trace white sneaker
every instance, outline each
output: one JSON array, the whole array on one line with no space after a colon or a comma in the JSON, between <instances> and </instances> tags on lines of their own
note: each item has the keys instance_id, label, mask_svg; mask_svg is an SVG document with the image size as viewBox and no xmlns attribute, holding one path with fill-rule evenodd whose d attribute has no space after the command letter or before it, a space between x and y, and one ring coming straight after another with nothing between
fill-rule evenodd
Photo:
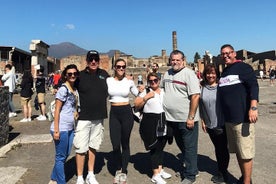
<instances>
[{"instance_id":1,"label":"white sneaker","mask_svg":"<svg viewBox=\"0 0 276 184\"><path fill-rule=\"evenodd\" d=\"M171 178L172 175L164 171L164 169L162 169L160 173L161 177L165 179L167 179Z\"/></svg>"},{"instance_id":2,"label":"white sneaker","mask_svg":"<svg viewBox=\"0 0 276 184\"><path fill-rule=\"evenodd\" d=\"M160 173L156 175L154 175L151 179L151 181L156 184L166 184L166 181L162 178Z\"/></svg>"},{"instance_id":3,"label":"white sneaker","mask_svg":"<svg viewBox=\"0 0 276 184\"><path fill-rule=\"evenodd\" d=\"M39 121L43 121L47 120L46 116L40 116L42 117L38 117L37 120Z\"/></svg>"},{"instance_id":4,"label":"white sneaker","mask_svg":"<svg viewBox=\"0 0 276 184\"><path fill-rule=\"evenodd\" d=\"M17 115L15 112L10 112L9 114L9 118L14 117L18 116Z\"/></svg>"},{"instance_id":5,"label":"white sneaker","mask_svg":"<svg viewBox=\"0 0 276 184\"><path fill-rule=\"evenodd\" d=\"M84 180L83 179L81 180L82 179L77 179L77 180L76 184L84 184Z\"/></svg>"},{"instance_id":6,"label":"white sneaker","mask_svg":"<svg viewBox=\"0 0 276 184\"><path fill-rule=\"evenodd\" d=\"M43 115L40 115L37 117L36 118L38 121L42 116Z\"/></svg>"},{"instance_id":7,"label":"white sneaker","mask_svg":"<svg viewBox=\"0 0 276 184\"><path fill-rule=\"evenodd\" d=\"M28 122L31 122L33 120L31 118L27 118Z\"/></svg>"},{"instance_id":8,"label":"white sneaker","mask_svg":"<svg viewBox=\"0 0 276 184\"><path fill-rule=\"evenodd\" d=\"M91 176L88 175L86 179L86 183L89 184L99 184L95 177L95 175L89 175Z\"/></svg>"},{"instance_id":9,"label":"white sneaker","mask_svg":"<svg viewBox=\"0 0 276 184\"><path fill-rule=\"evenodd\" d=\"M28 122L28 119L26 118L22 118L24 119L20 120L20 122Z\"/></svg>"}]
</instances>

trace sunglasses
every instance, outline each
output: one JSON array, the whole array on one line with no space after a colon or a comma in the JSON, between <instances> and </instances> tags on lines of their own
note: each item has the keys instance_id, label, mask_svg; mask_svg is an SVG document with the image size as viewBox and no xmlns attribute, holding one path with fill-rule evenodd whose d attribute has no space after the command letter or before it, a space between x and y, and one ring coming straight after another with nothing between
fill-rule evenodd
<instances>
[{"instance_id":1,"label":"sunglasses","mask_svg":"<svg viewBox=\"0 0 276 184\"><path fill-rule=\"evenodd\" d=\"M97 58L92 58L87 62L91 62L90 63L94 61L97 62L99 62L99 59Z\"/></svg>"},{"instance_id":2,"label":"sunglasses","mask_svg":"<svg viewBox=\"0 0 276 184\"><path fill-rule=\"evenodd\" d=\"M74 76L78 76L78 73L76 72L72 72L74 73L67 73L67 76L72 77L74 74Z\"/></svg>"},{"instance_id":3,"label":"sunglasses","mask_svg":"<svg viewBox=\"0 0 276 184\"><path fill-rule=\"evenodd\" d=\"M222 51L221 56L227 55L228 56L235 51L231 51L229 52L225 52L223 53Z\"/></svg>"},{"instance_id":4,"label":"sunglasses","mask_svg":"<svg viewBox=\"0 0 276 184\"><path fill-rule=\"evenodd\" d=\"M152 84L154 83L158 83L159 80L156 78L157 79L149 80L147 81Z\"/></svg>"},{"instance_id":5,"label":"sunglasses","mask_svg":"<svg viewBox=\"0 0 276 184\"><path fill-rule=\"evenodd\" d=\"M116 65L115 68L118 69L122 69L120 68L125 69L126 67L126 65Z\"/></svg>"}]
</instances>

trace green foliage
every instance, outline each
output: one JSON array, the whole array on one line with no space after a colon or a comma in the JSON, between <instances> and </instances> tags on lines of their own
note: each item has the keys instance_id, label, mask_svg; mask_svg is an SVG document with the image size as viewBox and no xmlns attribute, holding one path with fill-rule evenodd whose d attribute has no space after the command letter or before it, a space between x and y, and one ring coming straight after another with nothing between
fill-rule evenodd
<instances>
[{"instance_id":1,"label":"green foliage","mask_svg":"<svg viewBox=\"0 0 276 184\"><path fill-rule=\"evenodd\" d=\"M201 58L201 57L197 51L194 56L194 63L197 63L199 58L200 60Z\"/></svg>"}]
</instances>

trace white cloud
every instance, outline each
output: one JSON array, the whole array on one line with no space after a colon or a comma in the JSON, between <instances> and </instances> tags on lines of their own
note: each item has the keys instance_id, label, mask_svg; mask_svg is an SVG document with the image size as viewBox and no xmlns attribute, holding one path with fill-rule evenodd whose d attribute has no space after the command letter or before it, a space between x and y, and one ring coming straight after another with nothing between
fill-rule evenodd
<instances>
[{"instance_id":1,"label":"white cloud","mask_svg":"<svg viewBox=\"0 0 276 184\"><path fill-rule=\"evenodd\" d=\"M75 25L73 24L66 24L65 27L66 29L70 29L71 30L75 29Z\"/></svg>"}]
</instances>

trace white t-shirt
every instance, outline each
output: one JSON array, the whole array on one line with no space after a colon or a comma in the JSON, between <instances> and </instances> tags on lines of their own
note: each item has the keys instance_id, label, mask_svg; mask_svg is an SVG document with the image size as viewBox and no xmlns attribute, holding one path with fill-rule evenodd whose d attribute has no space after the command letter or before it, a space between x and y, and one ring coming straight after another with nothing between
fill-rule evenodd
<instances>
[{"instance_id":1,"label":"white t-shirt","mask_svg":"<svg viewBox=\"0 0 276 184\"><path fill-rule=\"evenodd\" d=\"M160 94L156 93L155 93L153 98L148 99L143 108L143 112L146 113L156 113L158 114L164 112L163 107L163 101L164 91L165 90L161 89ZM140 97L144 97L146 94L147 93L145 89L141 94L139 94ZM151 88L150 91L152 91Z\"/></svg>"},{"instance_id":2,"label":"white t-shirt","mask_svg":"<svg viewBox=\"0 0 276 184\"><path fill-rule=\"evenodd\" d=\"M139 92L136 86L135 85L133 80L130 80L126 78L124 78L121 80L115 80L115 78L113 77L108 77L106 80L108 88L108 93L110 97L109 101L112 102L129 102L129 96L130 92L135 96L137 96Z\"/></svg>"}]
</instances>

